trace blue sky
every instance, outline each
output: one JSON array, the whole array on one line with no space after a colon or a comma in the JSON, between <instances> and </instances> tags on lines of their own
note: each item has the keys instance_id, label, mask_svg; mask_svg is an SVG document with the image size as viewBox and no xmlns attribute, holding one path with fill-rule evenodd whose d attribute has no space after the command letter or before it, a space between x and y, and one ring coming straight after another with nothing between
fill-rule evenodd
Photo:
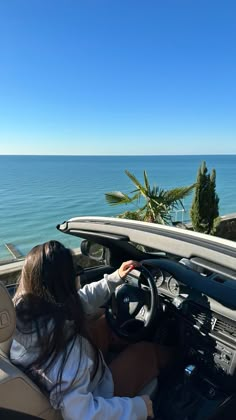
<instances>
[{"instance_id":1,"label":"blue sky","mask_svg":"<svg viewBox=\"0 0 236 420\"><path fill-rule=\"evenodd\" d=\"M0 7L0 154L199 154L236 153L236 0L41 0L2 0Z\"/></svg>"}]
</instances>

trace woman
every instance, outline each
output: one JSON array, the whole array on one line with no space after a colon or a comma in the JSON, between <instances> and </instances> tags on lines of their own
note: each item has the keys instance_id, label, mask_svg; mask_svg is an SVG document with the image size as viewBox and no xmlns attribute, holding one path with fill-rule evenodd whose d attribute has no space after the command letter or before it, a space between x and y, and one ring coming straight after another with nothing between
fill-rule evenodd
<instances>
[{"instance_id":1,"label":"woman","mask_svg":"<svg viewBox=\"0 0 236 420\"><path fill-rule=\"evenodd\" d=\"M64 419L99 419L103 417L108 419L137 419L141 420L153 415L152 403L148 396L136 396L139 390L154 377L158 374L161 365L160 360L165 363L163 354L160 358L160 349L153 343L137 343L128 347L119 354L109 367L105 363L102 353L98 348L99 340L93 339L91 324L86 314L92 314L108 300L117 285L121 284L126 276L137 263L133 261L124 262L119 269L110 275L105 275L102 280L85 286L77 292L76 285L76 278L72 252L57 241L50 241L32 248L25 260L19 284L14 300L17 317L17 327L10 353L11 360L29 375L49 397L52 405L55 409L60 409ZM105 336L104 331L100 331L100 338ZM143 369L139 372L138 368L141 362Z\"/></svg>"}]
</instances>

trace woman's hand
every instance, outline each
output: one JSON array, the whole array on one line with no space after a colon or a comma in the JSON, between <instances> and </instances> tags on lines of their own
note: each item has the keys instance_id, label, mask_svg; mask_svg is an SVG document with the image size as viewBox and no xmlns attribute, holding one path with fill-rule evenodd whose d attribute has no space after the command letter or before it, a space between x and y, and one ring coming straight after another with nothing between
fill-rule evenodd
<instances>
[{"instance_id":1,"label":"woman's hand","mask_svg":"<svg viewBox=\"0 0 236 420\"><path fill-rule=\"evenodd\" d=\"M148 415L147 416L147 417L152 419L154 418L153 405L153 404L149 396L147 395L142 395L141 397L144 401L146 405Z\"/></svg>"},{"instance_id":2,"label":"woman's hand","mask_svg":"<svg viewBox=\"0 0 236 420\"><path fill-rule=\"evenodd\" d=\"M118 268L118 273L121 279L124 279L130 271L134 269L135 267L139 267L140 265L141 264L136 261L132 260L128 260L130 261L123 262L119 269Z\"/></svg>"}]
</instances>

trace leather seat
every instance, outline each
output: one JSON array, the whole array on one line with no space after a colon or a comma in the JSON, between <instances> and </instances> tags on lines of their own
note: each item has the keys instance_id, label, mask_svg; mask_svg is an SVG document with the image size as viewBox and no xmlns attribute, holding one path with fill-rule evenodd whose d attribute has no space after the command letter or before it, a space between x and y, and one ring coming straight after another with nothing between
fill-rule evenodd
<instances>
[{"instance_id":1,"label":"leather seat","mask_svg":"<svg viewBox=\"0 0 236 420\"><path fill-rule=\"evenodd\" d=\"M15 309L11 298L5 286L0 281L0 408L12 410L17 412L29 414L45 420L60 420L62 417L59 410L54 410L46 397L41 391L22 371L12 364L9 358L9 353L11 344L16 326L16 318ZM157 388L157 379L153 379L140 393L140 395L148 394L151 398L155 395Z\"/></svg>"},{"instance_id":2,"label":"leather seat","mask_svg":"<svg viewBox=\"0 0 236 420\"><path fill-rule=\"evenodd\" d=\"M15 309L10 296L7 290L0 281L0 407L6 409L13 410L17 412L29 414L45 420L56 420L63 419L59 411L54 410L46 397L32 381L22 372L10 362L9 353L12 340L16 325L16 320Z\"/></svg>"}]
</instances>

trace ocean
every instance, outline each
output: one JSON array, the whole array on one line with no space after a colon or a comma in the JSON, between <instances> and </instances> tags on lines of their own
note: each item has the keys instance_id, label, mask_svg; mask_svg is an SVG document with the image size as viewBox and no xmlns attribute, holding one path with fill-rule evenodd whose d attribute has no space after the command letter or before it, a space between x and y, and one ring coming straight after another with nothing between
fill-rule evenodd
<instances>
[{"instance_id":1,"label":"ocean","mask_svg":"<svg viewBox=\"0 0 236 420\"><path fill-rule=\"evenodd\" d=\"M112 207L105 202L105 193L118 190L129 193L135 188L125 173L126 168L141 181L143 180L143 171L146 170L151 184L155 184L165 189L189 185L195 182L198 169L202 161L205 160L209 171L216 168L216 190L220 199L220 215L236 212L236 155L178 156L12 156L0 155L0 259L5 259L11 257L4 244L13 243L20 252L24 255L35 245L51 239L56 239L71 247L79 247L79 240L57 231L56 225L72 217L88 215L114 216L129 208L122 206ZM190 220L189 211L192 200L192 196L185 200L186 213L177 215L177 220Z\"/></svg>"}]
</instances>

